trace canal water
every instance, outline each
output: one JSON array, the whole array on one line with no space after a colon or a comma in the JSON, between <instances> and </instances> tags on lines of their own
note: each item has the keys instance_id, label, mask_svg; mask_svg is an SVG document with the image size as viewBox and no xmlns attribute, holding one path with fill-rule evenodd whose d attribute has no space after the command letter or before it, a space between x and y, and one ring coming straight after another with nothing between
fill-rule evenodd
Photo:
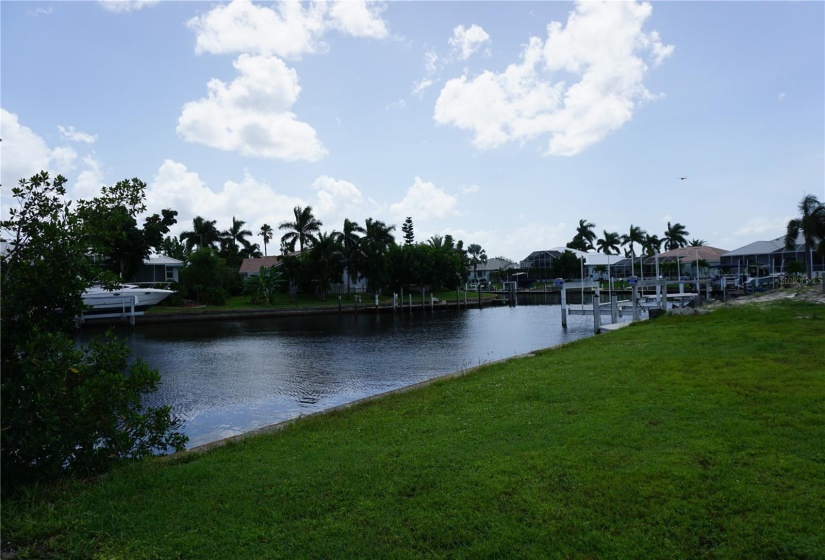
<instances>
[{"instance_id":1,"label":"canal water","mask_svg":"<svg viewBox=\"0 0 825 560\"><path fill-rule=\"evenodd\" d=\"M196 446L467 368L592 335L592 317L570 316L567 330L562 330L558 305L523 305L512 307L389 314L331 315L140 325L132 331L119 331L135 354L161 373L161 389L149 398L149 404L168 404L183 422L182 430L190 437L189 447ZM87 338L96 331L85 328L81 336Z\"/></svg>"}]
</instances>

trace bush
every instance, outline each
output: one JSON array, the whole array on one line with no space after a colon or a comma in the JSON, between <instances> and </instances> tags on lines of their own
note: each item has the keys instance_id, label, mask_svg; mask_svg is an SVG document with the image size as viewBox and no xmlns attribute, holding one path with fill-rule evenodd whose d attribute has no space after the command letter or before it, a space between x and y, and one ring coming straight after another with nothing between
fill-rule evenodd
<instances>
[{"instance_id":1,"label":"bush","mask_svg":"<svg viewBox=\"0 0 825 560\"><path fill-rule=\"evenodd\" d=\"M15 383L4 383L2 395L4 434L2 452L4 481L28 482L43 478L53 478L63 473L71 472L86 475L104 471L113 462L126 459L138 459L157 452L183 449L187 438L174 431L181 423L171 416L169 406L142 408L142 396L157 390L160 375L140 360L129 363L130 349L109 334L94 339L87 348L78 349L68 337L60 333L38 332L23 347L19 347L14 358L4 362L4 379L13 378Z\"/></svg>"},{"instance_id":2,"label":"bush","mask_svg":"<svg viewBox=\"0 0 825 560\"><path fill-rule=\"evenodd\" d=\"M130 350L110 337L95 340L87 348L78 348L66 334L83 309L82 293L91 283L96 272L89 260L89 239L97 233L79 219L65 198L64 178L58 176L52 181L44 171L11 190L20 207L9 209L9 219L0 223L3 238L9 240L9 251L0 256L2 291L0 319L2 325L1 380L2 424L2 488L72 472L87 473L101 472L122 459L136 459L157 451L183 448L187 438L174 430L179 426L167 407L143 408L142 395L156 390L160 375L140 361L130 361Z\"/></svg>"}]
</instances>

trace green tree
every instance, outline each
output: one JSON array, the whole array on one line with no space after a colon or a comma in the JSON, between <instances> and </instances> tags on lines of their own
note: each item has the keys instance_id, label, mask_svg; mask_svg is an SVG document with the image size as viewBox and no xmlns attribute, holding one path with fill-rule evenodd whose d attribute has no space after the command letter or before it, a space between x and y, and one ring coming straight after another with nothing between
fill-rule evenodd
<instances>
[{"instance_id":1,"label":"green tree","mask_svg":"<svg viewBox=\"0 0 825 560\"><path fill-rule=\"evenodd\" d=\"M313 243L308 255L308 262L316 282L317 293L321 300L325 300L330 284L333 279L337 280L341 278L344 260L343 249L339 241L340 236L336 231L329 234L323 232L313 237Z\"/></svg>"},{"instance_id":2,"label":"green tree","mask_svg":"<svg viewBox=\"0 0 825 560\"><path fill-rule=\"evenodd\" d=\"M268 267L261 266L257 276L249 276L245 279L244 286L244 292L251 297L251 304L259 304L263 303L267 305L274 303L274 298L280 290L283 284L284 280L282 272L276 266Z\"/></svg>"},{"instance_id":3,"label":"green tree","mask_svg":"<svg viewBox=\"0 0 825 560\"><path fill-rule=\"evenodd\" d=\"M188 255L185 245L175 236L166 236L161 243L160 252L166 256L180 260L185 261Z\"/></svg>"},{"instance_id":4,"label":"green tree","mask_svg":"<svg viewBox=\"0 0 825 560\"><path fill-rule=\"evenodd\" d=\"M615 232L608 232L604 229L603 233L603 237L597 240L597 246L599 251L605 254L619 254L620 238L619 234Z\"/></svg>"},{"instance_id":5,"label":"green tree","mask_svg":"<svg viewBox=\"0 0 825 560\"><path fill-rule=\"evenodd\" d=\"M387 255L390 247L395 241L392 233L396 226L387 226L383 221L367 218L365 222L364 233L360 243L361 247L359 268L367 280L369 292L379 294L383 284L387 281L389 272Z\"/></svg>"},{"instance_id":6,"label":"green tree","mask_svg":"<svg viewBox=\"0 0 825 560\"><path fill-rule=\"evenodd\" d=\"M121 181L111 187L103 186L100 195L88 201L79 200L77 214L86 229L86 243L103 268L127 280L133 277L153 250L159 250L165 234L169 233L169 228L176 223L176 211L169 209L162 210L162 215L154 214L145 218L143 226L138 228L137 216L145 212L145 195L146 183L136 178Z\"/></svg>"},{"instance_id":7,"label":"green tree","mask_svg":"<svg viewBox=\"0 0 825 560\"><path fill-rule=\"evenodd\" d=\"M74 473L85 474L105 471L119 461L139 458L169 448L182 449L187 439L176 431L178 424L167 407L143 407L142 396L157 389L159 375L140 361L132 361L127 347L110 339L97 339L87 347L79 349L66 333L83 309L82 295L97 272L87 258L91 239L100 239L106 233L91 230L91 220L84 222L65 199L65 178L58 175L53 181L44 171L11 190L20 207L9 209L9 219L0 222L1 236L9 241L8 252L0 256L0 280L3 296L0 300L0 327L2 335L0 394L3 410L0 448L3 487Z\"/></svg>"},{"instance_id":8,"label":"green tree","mask_svg":"<svg viewBox=\"0 0 825 560\"><path fill-rule=\"evenodd\" d=\"M642 243L643 251L649 256L653 256L660 252L661 248L662 242L659 237L654 234L645 234L643 245Z\"/></svg>"},{"instance_id":9,"label":"green tree","mask_svg":"<svg viewBox=\"0 0 825 560\"><path fill-rule=\"evenodd\" d=\"M582 251L586 251L594 249L593 243L596 241L597 236L594 230L595 224L588 222L587 220L581 219L576 229L577 232L572 241L567 244L567 248L576 249Z\"/></svg>"},{"instance_id":10,"label":"green tree","mask_svg":"<svg viewBox=\"0 0 825 560\"><path fill-rule=\"evenodd\" d=\"M411 217L407 217L404 224L401 227L403 234L404 241L405 245L410 245L414 244L414 228L413 221Z\"/></svg>"},{"instance_id":11,"label":"green tree","mask_svg":"<svg viewBox=\"0 0 825 560\"><path fill-rule=\"evenodd\" d=\"M664 233L664 238L665 250L668 251L687 246L687 237L689 234L684 225L678 223L672 224L668 222L666 231Z\"/></svg>"},{"instance_id":12,"label":"green tree","mask_svg":"<svg viewBox=\"0 0 825 560\"><path fill-rule=\"evenodd\" d=\"M694 247L707 246L707 242L705 240L701 239L691 239L688 245L689 246Z\"/></svg>"},{"instance_id":13,"label":"green tree","mask_svg":"<svg viewBox=\"0 0 825 560\"><path fill-rule=\"evenodd\" d=\"M469 262L473 269L473 278L477 280L478 279L477 272L477 268L479 264L486 264L488 259L485 251L479 244L470 244L468 247L467 252L469 256Z\"/></svg>"},{"instance_id":14,"label":"green tree","mask_svg":"<svg viewBox=\"0 0 825 560\"><path fill-rule=\"evenodd\" d=\"M636 243L643 246L645 240L646 232L639 227L631 224L628 233L621 236L621 246L629 245L629 250L631 261L631 271L635 276L635 251L634 247Z\"/></svg>"},{"instance_id":15,"label":"green tree","mask_svg":"<svg viewBox=\"0 0 825 560\"><path fill-rule=\"evenodd\" d=\"M264 246L264 256L267 256L267 245L273 238L274 233L272 227L268 224L264 223L261 227L259 233L263 240Z\"/></svg>"},{"instance_id":16,"label":"green tree","mask_svg":"<svg viewBox=\"0 0 825 560\"><path fill-rule=\"evenodd\" d=\"M220 242L221 238L220 233L216 227L216 221L207 220L200 216L196 216L193 220L193 230L182 232L179 237L181 242L185 243L187 251L191 251L195 248L202 248L207 247L212 248L216 248Z\"/></svg>"},{"instance_id":17,"label":"green tree","mask_svg":"<svg viewBox=\"0 0 825 560\"><path fill-rule=\"evenodd\" d=\"M282 236L281 241L289 246L290 250L294 251L297 242L302 253L304 248L311 239L312 235L320 232L320 229L323 224L313 216L311 205L304 208L297 206L293 209L294 217L294 221L281 223L279 229L288 231Z\"/></svg>"},{"instance_id":18,"label":"green tree","mask_svg":"<svg viewBox=\"0 0 825 560\"><path fill-rule=\"evenodd\" d=\"M553 277L560 278L567 280L581 279L582 264L580 259L576 254L571 251L564 251L558 258L554 259L551 265L550 273Z\"/></svg>"},{"instance_id":19,"label":"green tree","mask_svg":"<svg viewBox=\"0 0 825 560\"><path fill-rule=\"evenodd\" d=\"M237 220L234 215L232 218L232 224L230 228L220 233L221 239L221 256L226 259L227 266L233 267L239 267L242 260L254 252L251 244L247 237L253 235L251 231L243 228L246 222L241 220Z\"/></svg>"},{"instance_id":20,"label":"green tree","mask_svg":"<svg viewBox=\"0 0 825 560\"><path fill-rule=\"evenodd\" d=\"M358 275L361 235L366 231L356 222L345 218L342 231L339 234L339 243L342 248L342 253L347 276L347 293L349 293L351 282L357 280Z\"/></svg>"},{"instance_id":21,"label":"green tree","mask_svg":"<svg viewBox=\"0 0 825 560\"><path fill-rule=\"evenodd\" d=\"M797 236L801 233L804 239L806 248L805 261L808 280L812 278L813 264L812 250L825 257L825 206L813 195L806 195L798 205L800 216L788 222L785 240L785 246L787 250L795 249Z\"/></svg>"},{"instance_id":22,"label":"green tree","mask_svg":"<svg viewBox=\"0 0 825 560\"><path fill-rule=\"evenodd\" d=\"M180 271L180 283L185 289L189 297L204 304L215 305L224 305L229 294L226 288L228 272L225 268L223 260L209 247L203 247L191 253L188 264Z\"/></svg>"}]
</instances>

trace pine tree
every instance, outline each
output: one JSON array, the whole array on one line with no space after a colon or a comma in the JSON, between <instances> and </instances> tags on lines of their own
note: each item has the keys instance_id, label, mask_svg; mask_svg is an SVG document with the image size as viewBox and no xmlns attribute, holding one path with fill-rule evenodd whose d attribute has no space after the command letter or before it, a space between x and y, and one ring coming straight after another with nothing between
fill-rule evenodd
<instances>
[{"instance_id":1,"label":"pine tree","mask_svg":"<svg viewBox=\"0 0 825 560\"><path fill-rule=\"evenodd\" d=\"M413 222L411 217L407 217L404 223L401 228L404 235L404 239L405 245L412 245L414 242L414 229Z\"/></svg>"}]
</instances>

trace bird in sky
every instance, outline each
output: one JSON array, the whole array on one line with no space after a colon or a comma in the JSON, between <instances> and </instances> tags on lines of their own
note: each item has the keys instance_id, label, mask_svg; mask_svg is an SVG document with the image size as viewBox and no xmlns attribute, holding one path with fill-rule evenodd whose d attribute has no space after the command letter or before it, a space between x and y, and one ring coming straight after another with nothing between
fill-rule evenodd
<instances>
[{"instance_id":1,"label":"bird in sky","mask_svg":"<svg viewBox=\"0 0 825 560\"><path fill-rule=\"evenodd\" d=\"M685 176L683 176L679 178L681 179L679 180L685 180L689 177Z\"/></svg>"}]
</instances>

